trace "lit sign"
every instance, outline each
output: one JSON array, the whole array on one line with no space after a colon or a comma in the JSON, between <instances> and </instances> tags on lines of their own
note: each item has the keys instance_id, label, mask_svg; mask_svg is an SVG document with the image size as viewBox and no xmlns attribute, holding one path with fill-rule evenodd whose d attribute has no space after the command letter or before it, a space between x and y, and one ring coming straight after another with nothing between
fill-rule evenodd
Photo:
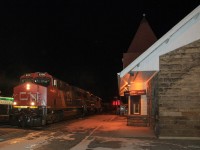
<instances>
[{"instance_id":1,"label":"lit sign","mask_svg":"<svg viewBox=\"0 0 200 150\"><path fill-rule=\"evenodd\" d=\"M13 101L15 99L12 97L0 97L0 100Z\"/></svg>"},{"instance_id":2,"label":"lit sign","mask_svg":"<svg viewBox=\"0 0 200 150\"><path fill-rule=\"evenodd\" d=\"M119 106L121 104L120 100L114 100L112 103L113 106Z\"/></svg>"},{"instance_id":3,"label":"lit sign","mask_svg":"<svg viewBox=\"0 0 200 150\"><path fill-rule=\"evenodd\" d=\"M13 101L1 100L0 99L0 104L10 104L10 106L13 102Z\"/></svg>"},{"instance_id":4,"label":"lit sign","mask_svg":"<svg viewBox=\"0 0 200 150\"><path fill-rule=\"evenodd\" d=\"M145 95L146 94L146 90L132 90L131 92L130 90L130 95Z\"/></svg>"},{"instance_id":5,"label":"lit sign","mask_svg":"<svg viewBox=\"0 0 200 150\"><path fill-rule=\"evenodd\" d=\"M133 90L129 91L125 91L124 93L124 96L128 96L137 95L146 95L146 90Z\"/></svg>"}]
</instances>

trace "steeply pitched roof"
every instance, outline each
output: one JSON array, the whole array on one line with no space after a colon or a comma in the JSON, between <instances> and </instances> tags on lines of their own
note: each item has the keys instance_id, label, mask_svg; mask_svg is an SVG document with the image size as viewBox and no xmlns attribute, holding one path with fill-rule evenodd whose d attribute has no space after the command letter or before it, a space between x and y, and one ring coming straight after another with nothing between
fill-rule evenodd
<instances>
[{"instance_id":1,"label":"steeply pitched roof","mask_svg":"<svg viewBox=\"0 0 200 150\"><path fill-rule=\"evenodd\" d=\"M134 52L139 52L143 53L145 51L152 45L153 45L154 42L157 41L157 38L152 30L152 29L149 24L145 16L145 14L143 14L143 17L141 21L138 29L128 49L127 53Z\"/></svg>"},{"instance_id":2,"label":"steeply pitched roof","mask_svg":"<svg viewBox=\"0 0 200 150\"><path fill-rule=\"evenodd\" d=\"M127 66L139 56L147 49L157 41L157 39L148 22L146 19L145 15L143 13L143 17L141 21L137 31L129 47L127 52L123 54L123 68L127 67Z\"/></svg>"}]
</instances>

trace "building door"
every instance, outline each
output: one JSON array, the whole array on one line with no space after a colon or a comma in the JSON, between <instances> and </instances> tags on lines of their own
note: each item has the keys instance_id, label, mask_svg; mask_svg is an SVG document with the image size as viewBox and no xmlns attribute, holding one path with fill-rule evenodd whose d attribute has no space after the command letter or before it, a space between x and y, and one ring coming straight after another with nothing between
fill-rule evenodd
<instances>
[{"instance_id":1,"label":"building door","mask_svg":"<svg viewBox=\"0 0 200 150\"><path fill-rule=\"evenodd\" d=\"M131 96L131 114L136 115L140 114L141 112L141 105L140 101L141 97L140 95L134 95L136 96Z\"/></svg>"}]
</instances>

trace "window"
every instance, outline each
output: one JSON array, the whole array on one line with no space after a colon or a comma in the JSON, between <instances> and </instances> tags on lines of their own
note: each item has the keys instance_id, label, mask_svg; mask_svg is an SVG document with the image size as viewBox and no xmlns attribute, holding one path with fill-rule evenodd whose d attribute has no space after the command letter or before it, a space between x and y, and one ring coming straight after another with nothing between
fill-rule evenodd
<instances>
[{"instance_id":1,"label":"window","mask_svg":"<svg viewBox=\"0 0 200 150\"><path fill-rule=\"evenodd\" d=\"M54 80L53 85L53 86L57 86L57 80L54 79L53 82Z\"/></svg>"},{"instance_id":2,"label":"window","mask_svg":"<svg viewBox=\"0 0 200 150\"><path fill-rule=\"evenodd\" d=\"M20 81L20 83L31 82L33 82L33 78L22 78Z\"/></svg>"},{"instance_id":3,"label":"window","mask_svg":"<svg viewBox=\"0 0 200 150\"><path fill-rule=\"evenodd\" d=\"M37 85L38 84L45 86L49 86L50 82L50 78L35 78L34 81Z\"/></svg>"}]
</instances>

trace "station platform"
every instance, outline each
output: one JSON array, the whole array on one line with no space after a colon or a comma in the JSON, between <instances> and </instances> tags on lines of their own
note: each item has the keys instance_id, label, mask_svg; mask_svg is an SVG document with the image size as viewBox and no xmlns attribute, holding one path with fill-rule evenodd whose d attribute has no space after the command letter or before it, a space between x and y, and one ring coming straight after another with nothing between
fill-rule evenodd
<instances>
[{"instance_id":1,"label":"station platform","mask_svg":"<svg viewBox=\"0 0 200 150\"><path fill-rule=\"evenodd\" d=\"M127 123L127 118L126 116L114 115L113 115L111 120L109 124L110 125L103 125L102 130L104 130L105 130L107 136L117 137L122 138L157 138L153 131L150 127L146 127L128 126ZM107 128L105 129L104 128L104 126Z\"/></svg>"}]
</instances>

